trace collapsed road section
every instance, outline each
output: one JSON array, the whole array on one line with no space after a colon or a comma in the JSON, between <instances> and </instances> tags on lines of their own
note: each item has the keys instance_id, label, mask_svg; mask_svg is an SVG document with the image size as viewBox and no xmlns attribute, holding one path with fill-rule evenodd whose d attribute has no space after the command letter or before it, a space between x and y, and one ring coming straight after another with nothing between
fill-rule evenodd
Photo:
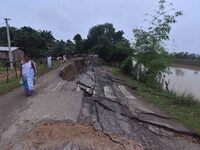
<instances>
[{"instance_id":1,"label":"collapsed road section","mask_svg":"<svg viewBox=\"0 0 200 150\"><path fill-rule=\"evenodd\" d=\"M1 136L0 149L5 150L75 150L151 150L200 150L200 136L192 132L163 112L146 103L134 93L135 87L129 87L121 80L111 74L108 69L100 64L100 60L95 60L84 58L79 58L68 64L59 72L44 79L49 81L45 88L33 97L28 99L30 102L29 106L22 112L18 116L14 124L9 127ZM62 78L58 77L59 73Z\"/></svg>"},{"instance_id":2,"label":"collapsed road section","mask_svg":"<svg viewBox=\"0 0 200 150\"><path fill-rule=\"evenodd\" d=\"M79 119L79 122L83 123L87 122L87 124L92 126L96 129L103 131L106 135L116 134L127 138L136 142L141 145L143 149L158 150L169 150L173 149L190 150L196 150L200 149L200 136L192 132L183 126L182 124L178 123L172 118L160 110L146 103L139 97L129 88L125 86L126 84L121 80L111 74L106 68L99 64L93 61L89 67L86 73L82 74L79 79L77 83L85 93L83 99L82 104L82 108ZM136 87L131 87L134 89Z\"/></svg>"}]
</instances>

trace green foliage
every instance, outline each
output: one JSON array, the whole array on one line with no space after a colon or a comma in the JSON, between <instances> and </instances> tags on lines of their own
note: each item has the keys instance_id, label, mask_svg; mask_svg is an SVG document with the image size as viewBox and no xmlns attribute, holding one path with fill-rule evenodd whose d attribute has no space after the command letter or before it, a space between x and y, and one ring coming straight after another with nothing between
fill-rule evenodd
<instances>
[{"instance_id":1,"label":"green foliage","mask_svg":"<svg viewBox=\"0 0 200 150\"><path fill-rule=\"evenodd\" d=\"M93 27L89 30L88 36L86 42L86 47L91 50L89 51L92 53L98 54L100 58L101 58L109 62L115 63L119 63L120 64L129 54L132 49L131 49L129 41L124 38L123 36L124 32L122 31L115 31L115 29L112 24L108 23L104 23L106 24L97 25Z\"/></svg>"},{"instance_id":2,"label":"green foliage","mask_svg":"<svg viewBox=\"0 0 200 150\"><path fill-rule=\"evenodd\" d=\"M110 61L116 63L120 64L128 57L132 55L132 49L129 45L125 45L123 42L119 42L115 44L114 44L112 48L112 51L110 52L109 59Z\"/></svg>"},{"instance_id":3,"label":"green foliage","mask_svg":"<svg viewBox=\"0 0 200 150\"><path fill-rule=\"evenodd\" d=\"M83 41L83 40L80 34L76 34L73 39L75 44L75 53L84 53L84 45L82 44L84 44Z\"/></svg>"},{"instance_id":4,"label":"green foliage","mask_svg":"<svg viewBox=\"0 0 200 150\"><path fill-rule=\"evenodd\" d=\"M0 45L3 46L7 46L7 38L6 27L1 27L0 30ZM11 43L15 44L15 39L14 41L16 34L17 28L13 27L10 27L10 35Z\"/></svg>"},{"instance_id":5,"label":"green foliage","mask_svg":"<svg viewBox=\"0 0 200 150\"><path fill-rule=\"evenodd\" d=\"M55 57L61 56L65 54L66 47L66 43L62 40L58 41L60 40L56 40L53 46L52 55Z\"/></svg>"},{"instance_id":6,"label":"green foliage","mask_svg":"<svg viewBox=\"0 0 200 150\"><path fill-rule=\"evenodd\" d=\"M184 106L189 106L187 107L192 106L196 104L197 104L197 99L191 94L182 93L184 94L178 94L175 92L172 91L169 93L171 97L171 99L170 99L173 105Z\"/></svg>"},{"instance_id":7,"label":"green foliage","mask_svg":"<svg viewBox=\"0 0 200 150\"><path fill-rule=\"evenodd\" d=\"M132 50L129 41L123 37L124 31L116 31L112 24L108 23L104 23L106 24L97 25L91 28L89 31L87 39L83 39L80 34L76 34L73 39L73 42L70 40L65 41L61 40L56 40L53 35L51 31L41 30L36 30L30 27L23 27L19 29L12 27L10 28L11 44L13 46L20 47L25 53L29 54L32 58L36 58L45 57L49 55L56 57L60 56L64 54L74 54L83 53L87 54L88 52L96 54L101 58L110 62L113 62L120 65L122 61L128 57ZM0 30L0 43L3 47L7 45L7 41L6 28L2 27Z\"/></svg>"},{"instance_id":8,"label":"green foliage","mask_svg":"<svg viewBox=\"0 0 200 150\"><path fill-rule=\"evenodd\" d=\"M70 40L67 40L66 45L66 50L68 54L74 54L75 52L75 47L74 43Z\"/></svg>"},{"instance_id":9,"label":"green foliage","mask_svg":"<svg viewBox=\"0 0 200 150\"><path fill-rule=\"evenodd\" d=\"M168 12L166 9L166 5L165 0L160 0L159 3L160 4L159 9L153 17L151 21L150 22L150 26L147 30L141 29L134 29L135 40L135 44L134 47L135 51L134 58L136 59L137 63L137 64L134 71L139 75L139 79L143 82L148 83L146 84L152 85L157 84L160 79L163 73L167 71L171 61L171 59L170 55L166 52L164 47L163 44L164 41L169 40L169 33L171 29L171 25L175 23L176 23L176 17L182 15L182 12L178 11Z\"/></svg>"},{"instance_id":10,"label":"green foliage","mask_svg":"<svg viewBox=\"0 0 200 150\"><path fill-rule=\"evenodd\" d=\"M200 55L198 54L191 53L185 52L178 52L180 53L176 53L170 54L176 59L183 59L196 60L200 60Z\"/></svg>"},{"instance_id":11,"label":"green foliage","mask_svg":"<svg viewBox=\"0 0 200 150\"><path fill-rule=\"evenodd\" d=\"M39 32L35 30L30 27L23 27L18 30L17 30L15 39L16 45L17 46L21 48L24 52L28 54L32 57L37 58L40 56L40 49L42 49L42 42L41 37Z\"/></svg>"},{"instance_id":12,"label":"green foliage","mask_svg":"<svg viewBox=\"0 0 200 150\"><path fill-rule=\"evenodd\" d=\"M93 53L98 54L99 57L105 59L103 60L109 61L109 55L111 51L111 45L108 40L107 38L102 36L103 37L99 37L99 43L92 47L90 51Z\"/></svg>"},{"instance_id":13,"label":"green foliage","mask_svg":"<svg viewBox=\"0 0 200 150\"><path fill-rule=\"evenodd\" d=\"M121 72L126 75L130 75L128 76L132 75L133 68L132 63L132 58L131 57L127 57L123 62L120 67Z\"/></svg>"},{"instance_id":14,"label":"green foliage","mask_svg":"<svg viewBox=\"0 0 200 150\"><path fill-rule=\"evenodd\" d=\"M31 27L23 27L19 29L12 27L10 27L10 33L11 41L11 45L14 46L20 47L24 52L28 54L33 58L37 58L44 57L50 55L54 56L55 57L65 54L65 50L70 50L66 53L70 53L72 51L74 51L74 44L70 41L67 42L67 43L62 40L60 41L55 39L51 31L41 30L37 31L39 30L32 29ZM7 40L6 29L5 27L1 27L0 30L0 45L3 46L7 46Z\"/></svg>"},{"instance_id":15,"label":"green foliage","mask_svg":"<svg viewBox=\"0 0 200 150\"><path fill-rule=\"evenodd\" d=\"M151 88L150 88L145 84L142 83L135 80L134 81L132 77L125 76L124 74L120 73L118 69L109 67L115 75L119 76L126 83L131 86L137 87L137 90L133 91L135 92L139 95L143 97L144 100L152 104L161 108L161 109L166 111L170 113L172 117L179 121L183 123L191 129L192 129L198 133L200 133L200 125L199 127L200 121L200 116L199 118L200 112L200 102L197 101L194 97L189 94L190 95L181 95L177 94L174 92L167 93L167 92Z\"/></svg>"}]
</instances>

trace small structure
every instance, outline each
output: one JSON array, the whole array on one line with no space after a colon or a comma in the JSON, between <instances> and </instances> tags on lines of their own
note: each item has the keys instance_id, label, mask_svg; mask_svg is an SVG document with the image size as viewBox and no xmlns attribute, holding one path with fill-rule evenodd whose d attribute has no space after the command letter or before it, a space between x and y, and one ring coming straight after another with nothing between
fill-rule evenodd
<instances>
[{"instance_id":1,"label":"small structure","mask_svg":"<svg viewBox=\"0 0 200 150\"><path fill-rule=\"evenodd\" d=\"M21 58L22 56L23 58L24 52L23 51L18 48L20 47L11 47L12 56L13 60L20 60ZM0 47L0 60L8 60L9 58L9 51L8 47Z\"/></svg>"}]
</instances>

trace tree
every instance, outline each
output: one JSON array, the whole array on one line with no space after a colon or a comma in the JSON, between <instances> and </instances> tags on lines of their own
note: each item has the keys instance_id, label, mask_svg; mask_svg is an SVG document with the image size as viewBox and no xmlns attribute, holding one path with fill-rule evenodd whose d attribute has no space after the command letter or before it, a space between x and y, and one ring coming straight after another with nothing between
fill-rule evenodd
<instances>
[{"instance_id":1,"label":"tree","mask_svg":"<svg viewBox=\"0 0 200 150\"><path fill-rule=\"evenodd\" d=\"M55 41L55 40L54 36L53 36L51 31L49 31L43 30L45 31L40 31L41 41L42 39L42 45L44 49L46 49L51 50Z\"/></svg>"},{"instance_id":2,"label":"tree","mask_svg":"<svg viewBox=\"0 0 200 150\"><path fill-rule=\"evenodd\" d=\"M114 63L120 65L127 57L132 56L132 52L133 50L130 46L129 44L125 43L123 42L125 41L120 41L122 42L119 42L113 45L112 47L112 51L111 51L109 56L109 60Z\"/></svg>"},{"instance_id":3,"label":"tree","mask_svg":"<svg viewBox=\"0 0 200 150\"><path fill-rule=\"evenodd\" d=\"M185 52L181 52L177 53L173 53L172 56L176 59L185 59L198 60L200 57L198 54L191 53Z\"/></svg>"},{"instance_id":4,"label":"tree","mask_svg":"<svg viewBox=\"0 0 200 150\"><path fill-rule=\"evenodd\" d=\"M0 45L3 46L7 46L8 45L7 38L6 27L1 27L0 30ZM15 38L17 30L18 29L14 27L10 27L9 29L10 33L10 37L11 43L12 46L16 46Z\"/></svg>"},{"instance_id":5,"label":"tree","mask_svg":"<svg viewBox=\"0 0 200 150\"><path fill-rule=\"evenodd\" d=\"M87 46L86 47L91 50L89 51L91 52L99 55L99 57L104 59L110 62L114 62L118 61L112 56L119 56L120 58L120 54L125 53L123 52L128 46L130 49L130 44L123 36L124 32L122 31L117 31L116 33L115 29L112 24L108 23L104 23L106 24L97 25L91 28L89 31L86 42ZM119 49L119 43L121 43L121 47ZM121 57L119 61L120 63L121 59ZM117 44L118 42L118 46Z\"/></svg>"},{"instance_id":6,"label":"tree","mask_svg":"<svg viewBox=\"0 0 200 150\"><path fill-rule=\"evenodd\" d=\"M65 53L67 49L66 50L66 45L65 41L61 40L56 40L54 44L52 54L54 57L63 56Z\"/></svg>"},{"instance_id":7,"label":"tree","mask_svg":"<svg viewBox=\"0 0 200 150\"><path fill-rule=\"evenodd\" d=\"M148 30L140 29L134 29L135 40L134 51L135 54L134 57L136 59L137 63L134 69L136 69L134 71L139 75L139 79L144 82L150 85L156 85L157 81L161 78L162 74L167 71L168 68L170 63L170 59L169 55L165 50L163 43L164 41L169 40L169 33L171 29L171 25L175 23L176 23L176 18L181 15L182 15L182 12L172 9L170 9L174 11L169 13L166 9L166 4L165 0L160 0L159 3L159 9L156 13L152 18L150 22L150 26Z\"/></svg>"},{"instance_id":8,"label":"tree","mask_svg":"<svg viewBox=\"0 0 200 150\"><path fill-rule=\"evenodd\" d=\"M42 37L41 39L40 33L36 30L35 30L30 27L23 27L18 30L17 30L15 39L16 45L17 46L21 48L24 52L28 54L32 57L34 58L38 58L40 57L40 53L43 48Z\"/></svg>"},{"instance_id":9,"label":"tree","mask_svg":"<svg viewBox=\"0 0 200 150\"><path fill-rule=\"evenodd\" d=\"M76 34L73 39L75 44L75 53L83 53L84 52L83 49L83 40L80 34Z\"/></svg>"},{"instance_id":10,"label":"tree","mask_svg":"<svg viewBox=\"0 0 200 150\"><path fill-rule=\"evenodd\" d=\"M68 54L74 54L75 52L75 47L74 43L70 40L68 39L66 43L66 50Z\"/></svg>"},{"instance_id":11,"label":"tree","mask_svg":"<svg viewBox=\"0 0 200 150\"><path fill-rule=\"evenodd\" d=\"M123 31L119 31L115 32L115 27L114 29L113 24L108 23L104 23L106 24L97 25L93 27L90 29L87 37L90 43L91 48L92 47L98 44L99 42L99 38L104 36L111 44L115 44L116 43L124 40L125 38L123 36L124 32Z\"/></svg>"}]
</instances>

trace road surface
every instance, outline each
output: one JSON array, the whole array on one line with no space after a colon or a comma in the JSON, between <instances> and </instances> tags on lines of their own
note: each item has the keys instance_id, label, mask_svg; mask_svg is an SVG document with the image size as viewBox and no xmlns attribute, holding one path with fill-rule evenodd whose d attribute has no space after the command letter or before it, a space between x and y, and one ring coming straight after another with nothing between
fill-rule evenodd
<instances>
[{"instance_id":1,"label":"road surface","mask_svg":"<svg viewBox=\"0 0 200 150\"><path fill-rule=\"evenodd\" d=\"M131 88L125 85L126 83L113 75L107 68L102 66L98 61L91 60L87 60L82 73L78 74L80 67L80 62L77 70L74 71L76 79L72 81L63 80L59 76L60 70L71 71L65 66L69 66L72 62L68 62L55 70L41 77L38 81L35 93L30 97L23 96L20 88L13 91L5 95L0 98L0 131L1 135L0 144L0 149L5 150L11 149L16 150L41 150L45 149L74 150L95 150L104 149L108 150L112 149L117 150L140 150L144 149L151 150L200 150L200 140L199 136L193 133L182 125L178 123L167 114L143 101L141 97L137 96ZM75 67L77 65L70 65Z\"/></svg>"}]
</instances>

